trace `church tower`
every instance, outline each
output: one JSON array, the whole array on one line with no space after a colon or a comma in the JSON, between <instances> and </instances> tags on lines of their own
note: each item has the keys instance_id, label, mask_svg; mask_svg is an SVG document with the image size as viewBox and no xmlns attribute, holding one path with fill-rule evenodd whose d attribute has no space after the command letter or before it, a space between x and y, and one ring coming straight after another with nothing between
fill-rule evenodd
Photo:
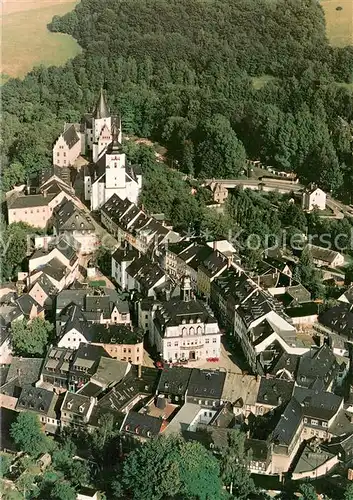
<instances>
[{"instance_id":1,"label":"church tower","mask_svg":"<svg viewBox=\"0 0 353 500\"><path fill-rule=\"evenodd\" d=\"M112 124L112 141L109 145L106 152L106 189L110 190L114 190L115 193L119 195L119 190L125 189L126 183L126 156L123 152L121 142L122 138L121 125L121 118L115 117Z\"/></svg>"},{"instance_id":2,"label":"church tower","mask_svg":"<svg viewBox=\"0 0 353 500\"><path fill-rule=\"evenodd\" d=\"M105 95L101 87L100 95L97 102L93 115L92 123L93 133L93 162L96 162L102 152L107 146L111 141L111 118Z\"/></svg>"}]
</instances>

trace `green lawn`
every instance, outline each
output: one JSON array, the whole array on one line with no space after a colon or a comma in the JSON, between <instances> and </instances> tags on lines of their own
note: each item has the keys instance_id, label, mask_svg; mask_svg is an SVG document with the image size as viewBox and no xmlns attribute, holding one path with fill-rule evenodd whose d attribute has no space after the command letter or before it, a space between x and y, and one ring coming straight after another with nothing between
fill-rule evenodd
<instances>
[{"instance_id":1,"label":"green lawn","mask_svg":"<svg viewBox=\"0 0 353 500\"><path fill-rule=\"evenodd\" d=\"M253 86L255 90L258 90L265 86L268 83L273 80L274 80L274 77L270 75L265 74L258 77L253 77L252 80Z\"/></svg>"},{"instance_id":2,"label":"green lawn","mask_svg":"<svg viewBox=\"0 0 353 500\"><path fill-rule=\"evenodd\" d=\"M9 77L22 77L35 66L42 64L47 66L52 65L62 65L70 58L78 54L81 49L75 40L69 35L48 32L47 25L54 15L62 15L72 10L78 2L63 0L29 0L24 4L20 2L7 5L2 17L2 82Z\"/></svg>"},{"instance_id":3,"label":"green lawn","mask_svg":"<svg viewBox=\"0 0 353 500\"><path fill-rule=\"evenodd\" d=\"M332 45L340 47L353 44L353 4L352 0L319 0L324 10L326 19L327 31L327 35Z\"/></svg>"}]
</instances>

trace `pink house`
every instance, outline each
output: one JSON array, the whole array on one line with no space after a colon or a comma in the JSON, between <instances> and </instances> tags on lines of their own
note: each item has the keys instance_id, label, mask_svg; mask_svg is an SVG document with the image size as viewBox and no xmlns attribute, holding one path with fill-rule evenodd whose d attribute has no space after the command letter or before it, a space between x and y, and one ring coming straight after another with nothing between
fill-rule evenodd
<instances>
[{"instance_id":1,"label":"pink house","mask_svg":"<svg viewBox=\"0 0 353 500\"><path fill-rule=\"evenodd\" d=\"M81 153L81 140L80 133L76 131L76 128L74 124L67 124L64 129L64 132L60 135L55 144L53 148L53 165L61 166L62 167L66 167L74 164L75 161Z\"/></svg>"},{"instance_id":2,"label":"pink house","mask_svg":"<svg viewBox=\"0 0 353 500\"><path fill-rule=\"evenodd\" d=\"M43 193L34 195L25 195L22 193L18 196L11 197L7 202L8 214L8 223L10 224L16 222L24 222L35 227L45 228L53 213L54 208L59 205L65 196L65 193L62 191L56 194L47 194L45 190Z\"/></svg>"}]
</instances>

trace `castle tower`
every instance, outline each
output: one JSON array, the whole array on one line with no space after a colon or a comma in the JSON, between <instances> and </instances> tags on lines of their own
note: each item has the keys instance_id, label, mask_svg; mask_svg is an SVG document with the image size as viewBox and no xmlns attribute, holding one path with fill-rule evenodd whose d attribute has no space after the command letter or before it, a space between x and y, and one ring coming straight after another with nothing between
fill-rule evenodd
<instances>
[{"instance_id":1,"label":"castle tower","mask_svg":"<svg viewBox=\"0 0 353 500\"><path fill-rule=\"evenodd\" d=\"M110 114L105 95L102 88L93 114L93 143L98 143L103 127L106 126L110 132L111 128L111 118Z\"/></svg>"},{"instance_id":2,"label":"castle tower","mask_svg":"<svg viewBox=\"0 0 353 500\"><path fill-rule=\"evenodd\" d=\"M93 139L92 150L93 162L97 161L103 151L111 141L111 118L105 95L102 88L92 117Z\"/></svg>"}]
</instances>

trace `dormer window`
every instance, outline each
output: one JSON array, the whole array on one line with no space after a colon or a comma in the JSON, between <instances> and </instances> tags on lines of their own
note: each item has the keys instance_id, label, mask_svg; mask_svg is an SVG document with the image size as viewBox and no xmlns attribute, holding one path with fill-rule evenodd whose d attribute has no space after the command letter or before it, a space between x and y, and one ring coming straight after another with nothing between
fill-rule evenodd
<instances>
[{"instance_id":1,"label":"dormer window","mask_svg":"<svg viewBox=\"0 0 353 500\"><path fill-rule=\"evenodd\" d=\"M152 435L150 431L147 431L147 437L151 437L151 435Z\"/></svg>"},{"instance_id":2,"label":"dormer window","mask_svg":"<svg viewBox=\"0 0 353 500\"><path fill-rule=\"evenodd\" d=\"M84 412L84 405L80 405L79 408L79 412L82 413Z\"/></svg>"},{"instance_id":3,"label":"dormer window","mask_svg":"<svg viewBox=\"0 0 353 500\"><path fill-rule=\"evenodd\" d=\"M67 404L67 408L70 409L72 408L72 403L70 400Z\"/></svg>"},{"instance_id":4,"label":"dormer window","mask_svg":"<svg viewBox=\"0 0 353 500\"><path fill-rule=\"evenodd\" d=\"M186 324L186 320L184 318L182 321L182 324Z\"/></svg>"},{"instance_id":5,"label":"dormer window","mask_svg":"<svg viewBox=\"0 0 353 500\"><path fill-rule=\"evenodd\" d=\"M140 432L139 426L136 426L135 431L136 434L138 435Z\"/></svg>"},{"instance_id":6,"label":"dormer window","mask_svg":"<svg viewBox=\"0 0 353 500\"><path fill-rule=\"evenodd\" d=\"M130 425L127 424L125 427L125 430L128 431L130 430Z\"/></svg>"},{"instance_id":7,"label":"dormer window","mask_svg":"<svg viewBox=\"0 0 353 500\"><path fill-rule=\"evenodd\" d=\"M201 318L197 318L197 323L201 323Z\"/></svg>"},{"instance_id":8,"label":"dormer window","mask_svg":"<svg viewBox=\"0 0 353 500\"><path fill-rule=\"evenodd\" d=\"M267 394L264 394L264 401L267 401L268 399L268 398Z\"/></svg>"}]
</instances>

